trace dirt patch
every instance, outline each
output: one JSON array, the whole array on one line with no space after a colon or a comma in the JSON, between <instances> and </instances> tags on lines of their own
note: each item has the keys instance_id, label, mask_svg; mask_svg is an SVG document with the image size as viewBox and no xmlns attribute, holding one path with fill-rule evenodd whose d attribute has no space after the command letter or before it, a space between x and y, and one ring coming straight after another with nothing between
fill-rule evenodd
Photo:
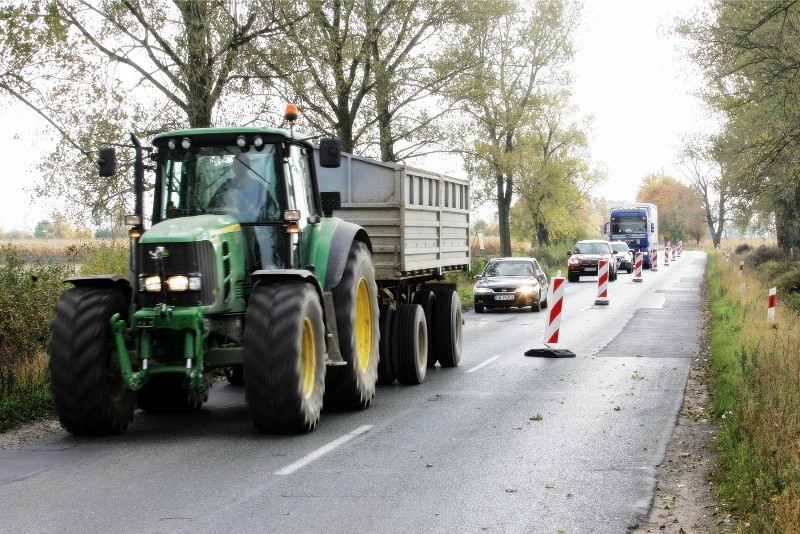
<instances>
[{"instance_id":1,"label":"dirt patch","mask_svg":"<svg viewBox=\"0 0 800 534\"><path fill-rule=\"evenodd\" d=\"M36 440L47 436L55 432L63 430L57 418L48 418L34 422L25 424L4 433L0 433L0 449L12 449L17 448L25 442Z\"/></svg>"},{"instance_id":2,"label":"dirt patch","mask_svg":"<svg viewBox=\"0 0 800 534\"><path fill-rule=\"evenodd\" d=\"M710 344L707 312L703 314L700 347L700 353L693 358L684 395L683 404L664 457L656 472L657 480L654 497L649 516L646 522L635 527L629 532L638 534L651 532L682 534L707 533L736 533L736 523L717 501L715 488L708 478L716 459L711 443L719 428L711 419L709 409L709 390L707 382Z\"/></svg>"}]
</instances>

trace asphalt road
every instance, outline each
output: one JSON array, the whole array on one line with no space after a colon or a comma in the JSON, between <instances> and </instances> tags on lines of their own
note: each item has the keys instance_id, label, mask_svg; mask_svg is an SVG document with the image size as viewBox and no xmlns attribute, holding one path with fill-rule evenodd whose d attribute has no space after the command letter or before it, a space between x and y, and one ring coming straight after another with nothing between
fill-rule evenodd
<instances>
[{"instance_id":1,"label":"asphalt road","mask_svg":"<svg viewBox=\"0 0 800 534\"><path fill-rule=\"evenodd\" d=\"M519 533L620 533L646 516L653 495L655 466L661 462L680 407L691 358L699 350L700 290L706 259L704 253L685 251L681 258L656 272L644 271L641 284L623 272L609 287L609 306L595 306L596 278L566 285L559 348L575 351L576 358L524 357L525 350L542 347L547 311L465 312L464 351L457 369L430 369L426 382L419 386L381 386L372 407L362 412L324 413L320 425L311 434L281 437L258 435L251 425L242 389L218 382L205 409L191 416L138 414L127 434L101 439L76 438L62 432L0 452L0 532L124 532L437 533L472 532Z\"/></svg>"}]
</instances>

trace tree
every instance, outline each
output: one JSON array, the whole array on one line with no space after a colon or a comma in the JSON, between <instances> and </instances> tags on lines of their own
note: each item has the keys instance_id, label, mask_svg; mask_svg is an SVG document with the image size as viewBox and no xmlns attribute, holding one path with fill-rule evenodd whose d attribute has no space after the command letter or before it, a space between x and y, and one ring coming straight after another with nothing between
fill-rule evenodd
<instances>
[{"instance_id":1,"label":"tree","mask_svg":"<svg viewBox=\"0 0 800 534\"><path fill-rule=\"evenodd\" d=\"M108 211L118 216L128 211L132 185L127 172L101 183L95 177L86 188L87 177L96 175L94 152L99 144L125 139L131 130L142 136L174 126L204 127L236 117L251 117L264 103L240 73L254 49L265 39L283 32L295 19L277 18L276 13L288 11L303 16L280 0L241 4L215 1L174 0L170 3L135 0L117 0L100 3L83 0L55 0L8 4L0 8L0 91L22 102L44 118L61 137L58 145L42 166L45 175L37 189L39 195L64 197L76 218L87 213L99 221Z\"/></svg>"},{"instance_id":2,"label":"tree","mask_svg":"<svg viewBox=\"0 0 800 534\"><path fill-rule=\"evenodd\" d=\"M53 238L55 235L55 226L51 221L43 220L38 222L34 230L34 238Z\"/></svg>"},{"instance_id":3,"label":"tree","mask_svg":"<svg viewBox=\"0 0 800 534\"><path fill-rule=\"evenodd\" d=\"M694 136L684 140L680 155L681 161L691 184L700 197L709 233L714 247L719 246L726 222L732 222L731 212L732 208L731 187L730 178L726 168L725 150L723 146L723 139L718 137L714 138Z\"/></svg>"},{"instance_id":4,"label":"tree","mask_svg":"<svg viewBox=\"0 0 800 534\"><path fill-rule=\"evenodd\" d=\"M762 217L774 217L779 246L787 249L800 245L800 172L797 164L800 159L800 88L796 82L800 66L800 4L793 0L781 0L770 2L717 0L711 6L709 17L684 22L678 29L696 44L692 57L703 69L709 87L705 99L726 116L725 133L732 193L744 203L743 211Z\"/></svg>"},{"instance_id":5,"label":"tree","mask_svg":"<svg viewBox=\"0 0 800 534\"><path fill-rule=\"evenodd\" d=\"M470 30L465 40L472 46L469 69L456 79L461 88L460 97L472 131L472 151L466 155L467 170L482 186L477 192L497 204L502 255L511 255L511 245L509 217L518 175L518 154L520 137L525 135L540 109L548 87L553 88L566 81L560 77L564 64L572 57L571 35L576 23L577 7L570 3L546 0L536 2L530 6L508 5L500 15L479 21Z\"/></svg>"},{"instance_id":6,"label":"tree","mask_svg":"<svg viewBox=\"0 0 800 534\"><path fill-rule=\"evenodd\" d=\"M705 232L705 214L702 208L702 200L696 190L663 173L652 173L644 178L636 196L637 202L649 202L657 205L659 218L659 229L665 241L677 242L690 237L699 242Z\"/></svg>"}]
</instances>

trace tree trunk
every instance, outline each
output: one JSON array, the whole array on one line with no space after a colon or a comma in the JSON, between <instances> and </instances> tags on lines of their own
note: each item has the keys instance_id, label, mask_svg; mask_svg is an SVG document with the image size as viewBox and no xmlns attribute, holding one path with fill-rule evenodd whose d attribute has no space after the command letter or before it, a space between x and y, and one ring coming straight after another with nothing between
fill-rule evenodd
<instances>
[{"instance_id":1,"label":"tree trunk","mask_svg":"<svg viewBox=\"0 0 800 534\"><path fill-rule=\"evenodd\" d=\"M497 190L498 216L498 226L501 249L501 256L508 257L512 255L511 248L510 225L509 217L510 211L510 195L507 195L506 177L503 173L499 172L496 174Z\"/></svg>"},{"instance_id":2,"label":"tree trunk","mask_svg":"<svg viewBox=\"0 0 800 534\"><path fill-rule=\"evenodd\" d=\"M183 17L187 33L187 57L184 66L184 75L186 82L186 99L187 107L186 111L190 127L195 128L210 127L212 123L212 112L214 105L211 96L211 86L213 62L209 58L209 3L187 0L175 2Z\"/></svg>"}]
</instances>

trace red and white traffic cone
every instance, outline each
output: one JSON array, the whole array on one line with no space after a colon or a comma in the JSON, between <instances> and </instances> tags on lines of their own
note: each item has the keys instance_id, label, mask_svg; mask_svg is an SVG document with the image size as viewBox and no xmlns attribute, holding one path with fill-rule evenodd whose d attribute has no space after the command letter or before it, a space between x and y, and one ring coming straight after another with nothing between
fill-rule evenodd
<instances>
[{"instance_id":1,"label":"red and white traffic cone","mask_svg":"<svg viewBox=\"0 0 800 534\"><path fill-rule=\"evenodd\" d=\"M775 310L777 298L776 287L771 287L768 292L768 308L767 321L769 325L774 325L775 321Z\"/></svg>"},{"instance_id":2,"label":"red and white traffic cone","mask_svg":"<svg viewBox=\"0 0 800 534\"><path fill-rule=\"evenodd\" d=\"M598 263L598 295L595 301L595 305L609 305L608 291L609 271L609 261L600 259Z\"/></svg>"},{"instance_id":3,"label":"red and white traffic cone","mask_svg":"<svg viewBox=\"0 0 800 534\"><path fill-rule=\"evenodd\" d=\"M557 344L559 336L564 292L564 283L566 278L557 276L552 278L551 283L550 294L547 300L551 303L547 326L545 330L545 343L548 347L552 344Z\"/></svg>"},{"instance_id":4,"label":"red and white traffic cone","mask_svg":"<svg viewBox=\"0 0 800 534\"><path fill-rule=\"evenodd\" d=\"M635 253L635 265L633 282L642 282L643 253L639 251Z\"/></svg>"},{"instance_id":5,"label":"red and white traffic cone","mask_svg":"<svg viewBox=\"0 0 800 534\"><path fill-rule=\"evenodd\" d=\"M658 258L658 248L654 248L651 254L651 271L654 272L658 272L657 264Z\"/></svg>"}]
</instances>

